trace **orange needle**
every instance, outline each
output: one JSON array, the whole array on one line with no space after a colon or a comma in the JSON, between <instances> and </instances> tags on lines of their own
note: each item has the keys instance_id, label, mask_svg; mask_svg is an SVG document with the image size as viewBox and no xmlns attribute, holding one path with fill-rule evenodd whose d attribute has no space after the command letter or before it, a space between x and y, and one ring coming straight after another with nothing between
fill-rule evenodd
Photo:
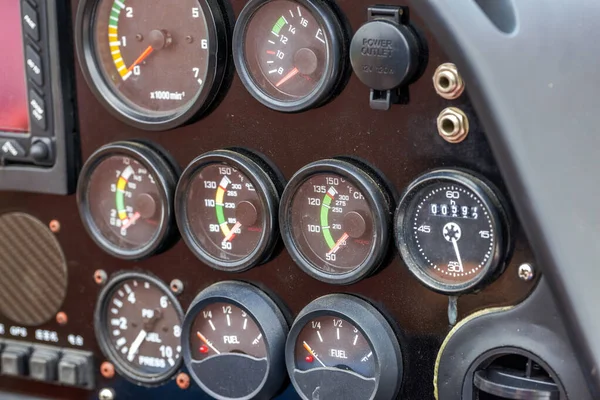
<instances>
[{"instance_id":1,"label":"orange needle","mask_svg":"<svg viewBox=\"0 0 600 400\"><path fill-rule=\"evenodd\" d=\"M214 351L218 354L221 354L212 344L211 342L206 339L206 338L202 333L198 332L197 333L197 337Z\"/></svg>"},{"instance_id":2,"label":"orange needle","mask_svg":"<svg viewBox=\"0 0 600 400\"><path fill-rule=\"evenodd\" d=\"M303 346L322 366L326 368L326 365L320 360L306 341L303 341Z\"/></svg>"},{"instance_id":3,"label":"orange needle","mask_svg":"<svg viewBox=\"0 0 600 400\"><path fill-rule=\"evenodd\" d=\"M236 235L236 231L240 228L242 224L240 222L236 222L236 223L230 231L228 235L224 238L223 242L227 242L232 240Z\"/></svg>"},{"instance_id":4,"label":"orange needle","mask_svg":"<svg viewBox=\"0 0 600 400\"><path fill-rule=\"evenodd\" d=\"M122 228L126 230L138 220L141 216L139 212L136 212L135 214L124 223L123 222Z\"/></svg>"},{"instance_id":5,"label":"orange needle","mask_svg":"<svg viewBox=\"0 0 600 400\"><path fill-rule=\"evenodd\" d=\"M349 238L349 235L346 233L344 233L341 238L337 241L334 247L330 250L329 254L333 254L337 252L341 246L343 242Z\"/></svg>"},{"instance_id":6,"label":"orange needle","mask_svg":"<svg viewBox=\"0 0 600 400\"><path fill-rule=\"evenodd\" d=\"M296 75L299 71L297 68L294 68L276 84L276 88L280 86Z\"/></svg>"},{"instance_id":7,"label":"orange needle","mask_svg":"<svg viewBox=\"0 0 600 400\"><path fill-rule=\"evenodd\" d=\"M154 50L152 46L149 46L128 69L128 72L131 72L135 67L136 66L144 61L153 51Z\"/></svg>"}]
</instances>

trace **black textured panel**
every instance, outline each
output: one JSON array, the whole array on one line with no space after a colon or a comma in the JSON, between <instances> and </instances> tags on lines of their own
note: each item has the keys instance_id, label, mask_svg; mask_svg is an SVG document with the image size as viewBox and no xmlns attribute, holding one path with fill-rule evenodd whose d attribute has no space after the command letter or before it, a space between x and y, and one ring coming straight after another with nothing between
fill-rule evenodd
<instances>
[{"instance_id":1,"label":"black textured panel","mask_svg":"<svg viewBox=\"0 0 600 400\"><path fill-rule=\"evenodd\" d=\"M27 214L21 213L11 213L0 216L0 313L17 323L29 326L38 325L47 321L55 315L64 300L67 284L67 271L65 258L58 242L47 226L37 219Z\"/></svg>"}]
</instances>

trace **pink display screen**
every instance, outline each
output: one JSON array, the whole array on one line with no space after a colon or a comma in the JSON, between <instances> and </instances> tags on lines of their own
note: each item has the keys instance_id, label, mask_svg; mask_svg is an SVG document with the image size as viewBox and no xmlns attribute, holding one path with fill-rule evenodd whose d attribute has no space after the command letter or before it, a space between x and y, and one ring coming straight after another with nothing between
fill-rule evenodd
<instances>
[{"instance_id":1,"label":"pink display screen","mask_svg":"<svg viewBox=\"0 0 600 400\"><path fill-rule=\"evenodd\" d=\"M29 133L28 100L24 61L21 20L20 0L0 0L0 46L0 132Z\"/></svg>"}]
</instances>

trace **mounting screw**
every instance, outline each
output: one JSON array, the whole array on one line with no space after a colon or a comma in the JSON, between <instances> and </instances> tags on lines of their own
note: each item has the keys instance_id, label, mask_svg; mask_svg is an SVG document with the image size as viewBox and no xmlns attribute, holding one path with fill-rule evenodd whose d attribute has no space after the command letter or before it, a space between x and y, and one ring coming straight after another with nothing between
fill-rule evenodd
<instances>
[{"instance_id":1,"label":"mounting screw","mask_svg":"<svg viewBox=\"0 0 600 400\"><path fill-rule=\"evenodd\" d=\"M58 312L56 315L56 322L60 325L66 325L68 321L68 317L66 313L64 312Z\"/></svg>"},{"instance_id":2,"label":"mounting screw","mask_svg":"<svg viewBox=\"0 0 600 400\"><path fill-rule=\"evenodd\" d=\"M523 263L525 264L520 265L518 271L518 275L521 280L525 281L529 281L533 279L535 274L534 275L534 270L532 265L527 263Z\"/></svg>"},{"instance_id":3,"label":"mounting screw","mask_svg":"<svg viewBox=\"0 0 600 400\"><path fill-rule=\"evenodd\" d=\"M176 382L178 386L180 389L185 390L189 388L190 384L190 376L185 373L181 373L176 377Z\"/></svg>"},{"instance_id":4,"label":"mounting screw","mask_svg":"<svg viewBox=\"0 0 600 400\"><path fill-rule=\"evenodd\" d=\"M443 139L451 143L460 143L466 138L469 132L469 123L466 114L461 110L455 107L448 107L439 114L437 121L438 132Z\"/></svg>"},{"instance_id":5,"label":"mounting screw","mask_svg":"<svg viewBox=\"0 0 600 400\"><path fill-rule=\"evenodd\" d=\"M173 293L177 295L181 294L183 292L184 286L182 281L178 279L173 279L170 284L170 288Z\"/></svg>"},{"instance_id":6,"label":"mounting screw","mask_svg":"<svg viewBox=\"0 0 600 400\"><path fill-rule=\"evenodd\" d=\"M99 390L99 397L98 395L99 400L114 400L115 398L115 393L112 389L106 388Z\"/></svg>"},{"instance_id":7,"label":"mounting screw","mask_svg":"<svg viewBox=\"0 0 600 400\"><path fill-rule=\"evenodd\" d=\"M115 373L114 365L112 363L108 362L103 362L100 367L100 371L102 376L107 379L111 379L114 377Z\"/></svg>"},{"instance_id":8,"label":"mounting screw","mask_svg":"<svg viewBox=\"0 0 600 400\"><path fill-rule=\"evenodd\" d=\"M57 220L51 220L49 224L49 228L51 231L51 232L55 233L55 234L60 232L61 226L59 221Z\"/></svg>"},{"instance_id":9,"label":"mounting screw","mask_svg":"<svg viewBox=\"0 0 600 400\"><path fill-rule=\"evenodd\" d=\"M106 282L107 278L107 275L105 271L99 269L94 272L94 280L98 285L102 285Z\"/></svg>"},{"instance_id":10,"label":"mounting screw","mask_svg":"<svg viewBox=\"0 0 600 400\"><path fill-rule=\"evenodd\" d=\"M439 66L434 73L433 80L434 87L437 93L444 99L452 100L461 96L465 88L464 82L457 69L456 65L452 63L444 63Z\"/></svg>"}]
</instances>

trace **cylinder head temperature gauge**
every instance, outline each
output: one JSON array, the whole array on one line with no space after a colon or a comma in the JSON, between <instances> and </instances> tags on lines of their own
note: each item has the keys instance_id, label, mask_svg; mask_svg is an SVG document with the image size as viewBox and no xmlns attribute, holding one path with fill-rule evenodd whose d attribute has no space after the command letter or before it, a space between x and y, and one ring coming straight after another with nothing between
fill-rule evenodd
<instances>
[{"instance_id":1,"label":"cylinder head temperature gauge","mask_svg":"<svg viewBox=\"0 0 600 400\"><path fill-rule=\"evenodd\" d=\"M345 59L347 38L340 19L334 9L327 2L310 0L251 0L245 7L239 17L234 32L234 58L237 70L243 83L253 96L263 104L278 111L295 112L320 105L331 97L342 82L346 66Z\"/></svg>"},{"instance_id":2,"label":"cylinder head temperature gauge","mask_svg":"<svg viewBox=\"0 0 600 400\"><path fill-rule=\"evenodd\" d=\"M136 260L144 258L163 250L173 243L176 233L173 209L172 205L179 169L167 154L153 145L144 142L128 141L110 144L101 148L90 157L82 169L77 190L77 199L80 212L84 225L91 237L103 250L116 257L129 260Z\"/></svg>"},{"instance_id":3,"label":"cylinder head temperature gauge","mask_svg":"<svg viewBox=\"0 0 600 400\"><path fill-rule=\"evenodd\" d=\"M213 268L228 271L242 271L264 262L271 256L278 239L278 210L280 194L283 187L283 177L264 157L243 149L230 149L207 153L195 159L184 172L178 186L176 196L176 212L178 225L185 241L198 258Z\"/></svg>"},{"instance_id":4,"label":"cylinder head temperature gauge","mask_svg":"<svg viewBox=\"0 0 600 400\"><path fill-rule=\"evenodd\" d=\"M295 262L308 274L322 281L335 284L348 284L353 283L369 275L383 262L388 250L391 236L390 228L392 217L393 198L384 179L366 164L350 158L341 158L320 161L310 164L298 171L290 181L285 190L280 211L281 229L286 246Z\"/></svg>"},{"instance_id":5,"label":"cylinder head temperature gauge","mask_svg":"<svg viewBox=\"0 0 600 400\"><path fill-rule=\"evenodd\" d=\"M356 399L391 400L396 398L402 381L403 367L402 354L399 343L393 330L382 314L366 301L350 295L335 294L322 297L312 302L301 311L291 328L286 345L286 361L288 372L295 388L303 399L351 400Z\"/></svg>"},{"instance_id":6,"label":"cylinder head temperature gauge","mask_svg":"<svg viewBox=\"0 0 600 400\"><path fill-rule=\"evenodd\" d=\"M138 384L157 385L169 379L179 368L182 362L180 337L182 333L183 312L179 304L166 285L152 276L135 272L127 272L115 276L101 293L95 314L95 328L98 341L103 352L113 363L119 373Z\"/></svg>"},{"instance_id":7,"label":"cylinder head temperature gauge","mask_svg":"<svg viewBox=\"0 0 600 400\"><path fill-rule=\"evenodd\" d=\"M440 293L455 295L478 289L498 276L503 270L511 244L509 216L505 202L496 189L484 179L469 172L458 170L436 170L421 176L410 185L404 194L396 213L395 223L396 241L403 259L414 276L426 286Z\"/></svg>"},{"instance_id":8,"label":"cylinder head temperature gauge","mask_svg":"<svg viewBox=\"0 0 600 400\"><path fill-rule=\"evenodd\" d=\"M284 347L288 329L287 321L279 307L270 297L252 285L240 282L228 281L218 283L202 291L194 300L185 318L183 330L183 343L185 363L195 381L209 395L218 400L235 399L271 399L281 388L286 378L284 363Z\"/></svg>"}]
</instances>

